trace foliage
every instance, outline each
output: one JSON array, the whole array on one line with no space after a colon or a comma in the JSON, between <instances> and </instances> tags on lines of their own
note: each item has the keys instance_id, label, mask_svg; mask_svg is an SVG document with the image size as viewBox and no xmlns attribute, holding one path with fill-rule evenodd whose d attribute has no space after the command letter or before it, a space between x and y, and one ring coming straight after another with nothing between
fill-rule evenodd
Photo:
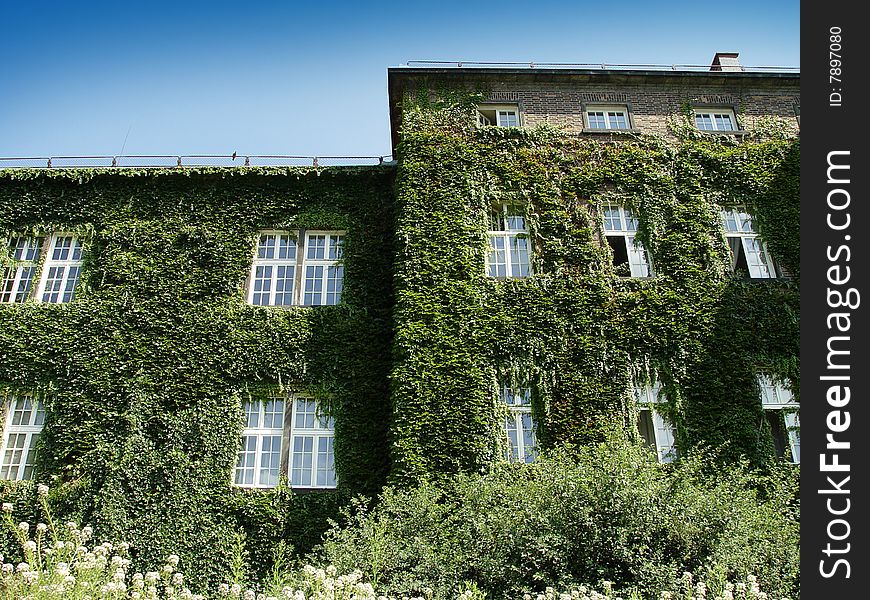
<instances>
[{"instance_id":1,"label":"foliage","mask_svg":"<svg viewBox=\"0 0 870 600\"><path fill-rule=\"evenodd\" d=\"M428 482L412 488L387 488L373 509L358 500L348 512L348 526L330 529L316 560L336 566L341 573L358 567L387 595L417 595L429 587L437 600L451 598L457 581L471 581L494 598L515 599L543 587L568 588L583 583L618 582L620 594L651 598L670 590L685 570L705 579L712 595L724 593L726 580L756 574L762 586L773 595L797 594L799 567L799 513L796 498L798 484L793 472L757 476L742 465L710 470L710 461L686 458L670 468L659 465L646 448L614 442L574 449L575 459L563 453L528 465L502 465L486 475L460 474L440 486Z\"/></svg>"}]
</instances>

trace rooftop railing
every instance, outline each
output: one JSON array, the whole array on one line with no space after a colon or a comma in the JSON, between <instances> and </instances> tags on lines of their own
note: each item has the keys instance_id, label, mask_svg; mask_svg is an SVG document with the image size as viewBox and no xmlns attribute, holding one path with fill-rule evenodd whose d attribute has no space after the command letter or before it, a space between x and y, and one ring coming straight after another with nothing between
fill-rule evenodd
<instances>
[{"instance_id":1,"label":"rooftop railing","mask_svg":"<svg viewBox=\"0 0 870 600\"><path fill-rule=\"evenodd\" d=\"M608 63L567 63L545 62L504 62L470 61L418 60L412 60L401 66L411 67L432 66L443 68L459 68L468 67L533 69L537 68L558 69L640 70L678 71L735 72L735 67L728 66L715 70L711 70L711 65L672 64L668 65L660 64L630 64ZM800 67L788 66L747 66L739 65L736 72L800 72Z\"/></svg>"},{"instance_id":2,"label":"rooftop railing","mask_svg":"<svg viewBox=\"0 0 870 600\"><path fill-rule=\"evenodd\" d=\"M0 169L7 168L120 168L128 167L151 168L206 167L210 166L219 167L264 167L307 166L311 167L344 166L376 166L391 162L391 155L377 156L302 156L280 155L227 155L201 154L199 155L117 155L18 157L0 157Z\"/></svg>"}]
</instances>

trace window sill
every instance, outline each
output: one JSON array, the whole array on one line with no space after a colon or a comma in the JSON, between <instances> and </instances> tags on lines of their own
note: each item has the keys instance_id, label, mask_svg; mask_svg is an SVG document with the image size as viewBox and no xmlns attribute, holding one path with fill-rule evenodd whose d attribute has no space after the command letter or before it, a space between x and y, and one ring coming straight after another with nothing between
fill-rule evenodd
<instances>
[{"instance_id":1,"label":"window sill","mask_svg":"<svg viewBox=\"0 0 870 600\"><path fill-rule=\"evenodd\" d=\"M626 129L603 129L585 128L581 130L581 133L586 134L640 134L641 130L636 128Z\"/></svg>"},{"instance_id":2,"label":"window sill","mask_svg":"<svg viewBox=\"0 0 870 600\"><path fill-rule=\"evenodd\" d=\"M695 130L699 133L705 135L724 135L743 136L749 133L745 130Z\"/></svg>"}]
</instances>

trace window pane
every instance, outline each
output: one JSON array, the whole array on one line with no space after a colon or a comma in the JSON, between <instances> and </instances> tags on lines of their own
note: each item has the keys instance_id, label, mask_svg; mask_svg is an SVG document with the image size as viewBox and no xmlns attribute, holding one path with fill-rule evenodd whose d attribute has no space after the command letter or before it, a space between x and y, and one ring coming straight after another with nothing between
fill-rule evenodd
<instances>
[{"instance_id":1,"label":"window pane","mask_svg":"<svg viewBox=\"0 0 870 600\"><path fill-rule=\"evenodd\" d=\"M603 112L589 112L588 115L589 127L592 129L606 129L607 127L604 114Z\"/></svg>"},{"instance_id":2,"label":"window pane","mask_svg":"<svg viewBox=\"0 0 870 600\"><path fill-rule=\"evenodd\" d=\"M322 260L326 257L326 235L308 235L307 259Z\"/></svg>"},{"instance_id":3,"label":"window pane","mask_svg":"<svg viewBox=\"0 0 870 600\"><path fill-rule=\"evenodd\" d=\"M307 266L306 269L304 293L304 300L303 304L307 306L322 304L323 278L324 266Z\"/></svg>"},{"instance_id":4,"label":"window pane","mask_svg":"<svg viewBox=\"0 0 870 600\"><path fill-rule=\"evenodd\" d=\"M620 112L611 112L608 114L610 123L610 128L615 129L628 129L627 120L625 114Z\"/></svg>"},{"instance_id":5,"label":"window pane","mask_svg":"<svg viewBox=\"0 0 870 600\"><path fill-rule=\"evenodd\" d=\"M529 244L527 238L521 238L517 236L511 236L510 240L511 244L511 277L529 277Z\"/></svg>"},{"instance_id":6,"label":"window pane","mask_svg":"<svg viewBox=\"0 0 870 600\"><path fill-rule=\"evenodd\" d=\"M276 235L270 234L264 234L260 236L258 247L258 258L263 259L272 259L275 257Z\"/></svg>"},{"instance_id":7,"label":"window pane","mask_svg":"<svg viewBox=\"0 0 870 600\"><path fill-rule=\"evenodd\" d=\"M279 259L292 260L296 258L296 242L288 235L281 235L279 239L278 256Z\"/></svg>"},{"instance_id":8,"label":"window pane","mask_svg":"<svg viewBox=\"0 0 870 600\"><path fill-rule=\"evenodd\" d=\"M343 288L343 277L344 267L341 265L327 267L327 284L325 302L326 305L334 305L340 303L341 295Z\"/></svg>"},{"instance_id":9,"label":"window pane","mask_svg":"<svg viewBox=\"0 0 870 600\"><path fill-rule=\"evenodd\" d=\"M488 256L488 275L492 277L507 277L507 267L505 247L505 241L504 237L496 235L491 235L489 239L490 245Z\"/></svg>"},{"instance_id":10,"label":"window pane","mask_svg":"<svg viewBox=\"0 0 870 600\"><path fill-rule=\"evenodd\" d=\"M276 486L278 482L280 462L281 436L264 436L262 439L262 445L260 461L259 485L272 487Z\"/></svg>"}]
</instances>

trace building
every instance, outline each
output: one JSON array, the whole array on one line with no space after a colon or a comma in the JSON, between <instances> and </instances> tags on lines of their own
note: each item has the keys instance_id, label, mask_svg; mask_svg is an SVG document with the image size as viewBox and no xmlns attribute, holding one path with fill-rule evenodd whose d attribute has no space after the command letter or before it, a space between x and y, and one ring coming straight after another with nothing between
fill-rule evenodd
<instances>
[{"instance_id":1,"label":"building","mask_svg":"<svg viewBox=\"0 0 870 600\"><path fill-rule=\"evenodd\" d=\"M645 440L662 463L701 446L715 447L723 459L799 461L798 380L799 240L799 73L742 68L735 54L719 53L709 68L400 66L387 71L396 161L365 167L253 167L18 169L0 170L0 228L7 240L0 300L0 388L7 399L0 476L56 482L83 516L155 553L189 536L206 535L214 547L190 560L220 564L237 529L246 530L252 554L265 556L277 538L310 545L345 496L322 491L374 493L387 482L401 483L483 469L500 460L528 461L554 445L591 443L614 431ZM3 483L4 494L26 494L25 487Z\"/></svg>"}]
</instances>

